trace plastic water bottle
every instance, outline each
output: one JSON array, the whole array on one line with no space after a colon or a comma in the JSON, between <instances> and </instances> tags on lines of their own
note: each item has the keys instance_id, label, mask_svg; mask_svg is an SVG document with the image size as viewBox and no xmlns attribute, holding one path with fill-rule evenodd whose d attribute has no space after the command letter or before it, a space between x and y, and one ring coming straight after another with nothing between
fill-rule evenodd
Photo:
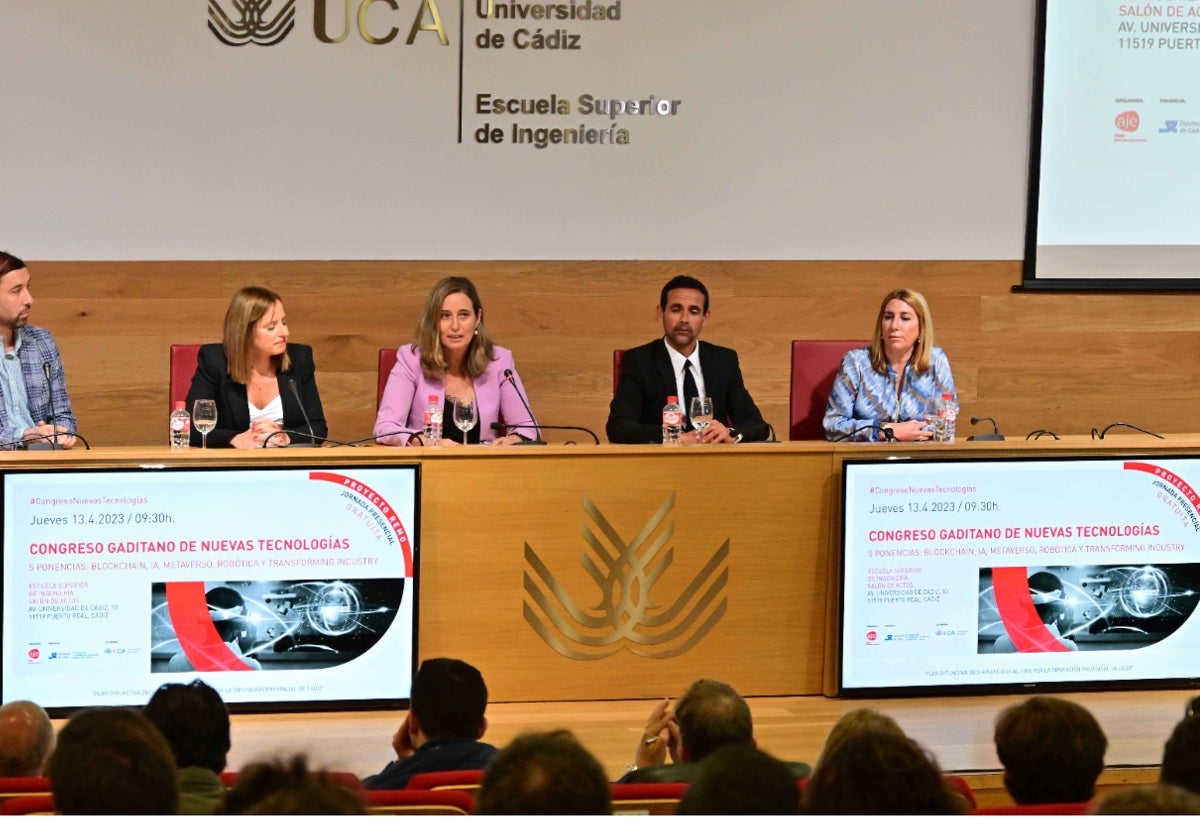
<instances>
[{"instance_id":1,"label":"plastic water bottle","mask_svg":"<svg viewBox=\"0 0 1200 840\"><path fill-rule=\"evenodd\" d=\"M424 430L425 446L435 446L439 444L442 433L443 419L443 411L438 396L430 394L428 398L428 402L424 412Z\"/></svg>"},{"instance_id":2,"label":"plastic water bottle","mask_svg":"<svg viewBox=\"0 0 1200 840\"><path fill-rule=\"evenodd\" d=\"M190 444L191 418L184 401L176 401L170 415L169 422L169 432L170 448L175 449L187 449Z\"/></svg>"},{"instance_id":3,"label":"plastic water bottle","mask_svg":"<svg viewBox=\"0 0 1200 840\"><path fill-rule=\"evenodd\" d=\"M679 445L683 419L683 413L677 396L670 396L662 413L663 422L662 441L664 445Z\"/></svg>"},{"instance_id":4,"label":"plastic water bottle","mask_svg":"<svg viewBox=\"0 0 1200 840\"><path fill-rule=\"evenodd\" d=\"M943 442L951 442L955 440L958 406L952 393L944 392L938 402L938 424L939 440Z\"/></svg>"}]
</instances>

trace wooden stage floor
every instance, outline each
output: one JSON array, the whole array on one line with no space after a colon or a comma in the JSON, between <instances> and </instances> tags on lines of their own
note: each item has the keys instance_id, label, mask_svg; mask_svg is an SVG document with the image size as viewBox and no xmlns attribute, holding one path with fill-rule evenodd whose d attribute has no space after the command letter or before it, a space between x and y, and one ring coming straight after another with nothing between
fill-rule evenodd
<instances>
[{"instance_id":1,"label":"wooden stage floor","mask_svg":"<svg viewBox=\"0 0 1200 840\"><path fill-rule=\"evenodd\" d=\"M781 758L813 763L832 724L846 711L864 705L894 716L908 733L934 754L946 772L995 775L1000 768L990 738L998 711L1023 699L1019 694L981 697L874 700L839 700L813 696L749 698L759 747ZM403 712L357 712L277 715L239 715L234 718L230 770L259 757L300 751L310 755L313 764L364 776L378 771L394 756L389 743ZM652 701L616 701L491 704L488 711L489 729L486 740L501 746L523 731L569 728L600 760L612 778L617 778L630 760ZM1186 690L1062 693L1093 711L1110 740L1105 763L1120 779L1152 782L1158 772L1147 769L1160 764L1162 747L1194 692Z\"/></svg>"}]
</instances>

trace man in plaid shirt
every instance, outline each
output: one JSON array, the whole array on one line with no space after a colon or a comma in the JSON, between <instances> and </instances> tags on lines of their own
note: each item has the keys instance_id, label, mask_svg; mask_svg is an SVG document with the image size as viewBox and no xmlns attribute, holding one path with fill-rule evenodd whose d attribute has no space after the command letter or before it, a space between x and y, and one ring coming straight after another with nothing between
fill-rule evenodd
<instances>
[{"instance_id":1,"label":"man in plaid shirt","mask_svg":"<svg viewBox=\"0 0 1200 840\"><path fill-rule=\"evenodd\" d=\"M48 331L27 324L33 300L29 290L30 273L24 262L11 254L0 251L0 337L3 341L3 354L0 358L0 449L10 449L28 446L54 444L66 449L74 445L76 422L65 385L65 375L58 347Z\"/></svg>"}]
</instances>

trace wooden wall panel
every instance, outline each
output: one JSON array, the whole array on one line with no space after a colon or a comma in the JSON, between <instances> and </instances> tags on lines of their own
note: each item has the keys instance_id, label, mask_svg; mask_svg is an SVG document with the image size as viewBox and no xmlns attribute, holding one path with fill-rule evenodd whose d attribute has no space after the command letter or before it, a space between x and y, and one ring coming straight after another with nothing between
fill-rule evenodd
<instances>
[{"instance_id":1,"label":"wooden wall panel","mask_svg":"<svg viewBox=\"0 0 1200 840\"><path fill-rule=\"evenodd\" d=\"M332 436L346 439L369 434L373 421L377 348L410 341L425 294L439 277L463 273L479 283L487 322L497 341L513 350L536 413L547 424L584 424L602 434L611 392L611 350L644 342L661 332L654 312L659 286L675 273L691 273L710 285L712 315L703 337L738 349L749 388L776 430L786 430L791 339L868 337L881 296L891 288L908 285L925 292L934 310L937 342L949 353L965 415L993 415L1010 438L1040 427L1074 435L1118 419L1166 432L1194 431L1200 401L1195 395L1195 360L1200 353L1200 323L1192 316L1193 298L1187 295L1075 294L1014 294L1021 266L1013 261L811 262L336 262L47 262L33 265L36 323L53 330L63 347L70 388L83 432L95 444L156 444L165 439L168 346L177 343L218 340L224 309L236 288L257 282L285 296L293 340L313 344Z\"/></svg>"}]
</instances>

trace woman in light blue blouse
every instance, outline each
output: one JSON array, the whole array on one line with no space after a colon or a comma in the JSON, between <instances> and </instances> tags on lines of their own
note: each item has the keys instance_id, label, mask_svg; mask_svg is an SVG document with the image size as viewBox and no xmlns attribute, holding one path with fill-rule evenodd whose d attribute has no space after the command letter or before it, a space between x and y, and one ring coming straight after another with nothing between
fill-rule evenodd
<instances>
[{"instance_id":1,"label":"woman in light blue blouse","mask_svg":"<svg viewBox=\"0 0 1200 840\"><path fill-rule=\"evenodd\" d=\"M920 293L910 289L897 289L888 293L881 304L871 343L868 347L848 352L844 357L830 395L824 420L827 439L839 439L848 434L856 440L884 440L886 435L878 429L862 427L890 427L896 441L918 441L930 439L931 431L925 421L928 406L937 397L949 392L957 398L949 363L941 348L933 346L933 325L928 303Z\"/></svg>"}]
</instances>

